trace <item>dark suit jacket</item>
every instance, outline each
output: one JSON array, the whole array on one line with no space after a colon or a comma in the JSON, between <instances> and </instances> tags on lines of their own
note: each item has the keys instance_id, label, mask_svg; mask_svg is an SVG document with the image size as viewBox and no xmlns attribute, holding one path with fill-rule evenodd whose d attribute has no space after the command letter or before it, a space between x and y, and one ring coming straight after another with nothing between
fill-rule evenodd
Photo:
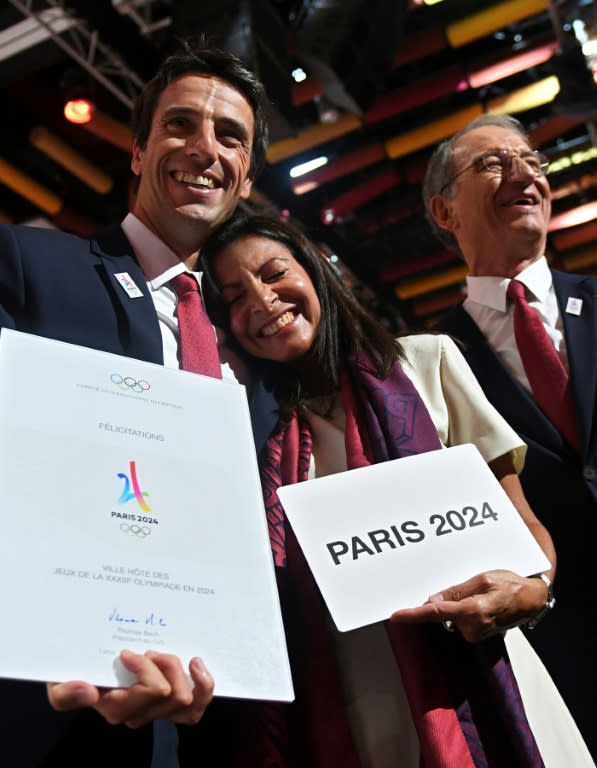
<instances>
[{"instance_id":1,"label":"dark suit jacket","mask_svg":"<svg viewBox=\"0 0 597 768\"><path fill-rule=\"evenodd\" d=\"M88 240L56 231L36 228L0 226L0 326L156 363L163 363L162 343L158 320L152 300L146 290L141 298L130 299L116 279L114 274L126 272L142 290L146 281L121 228L116 225ZM94 711L71 714L55 714L48 705L44 685L0 680L0 764L12 768L31 768L39 766L81 767L91 756L97 764L116 766L149 766L151 759L151 728L132 731L123 727L108 726ZM254 387L250 403L256 443L259 448L275 424L275 403L259 383ZM209 735L217 733L215 726L209 730Z\"/></svg>"},{"instance_id":2,"label":"dark suit jacket","mask_svg":"<svg viewBox=\"0 0 597 768\"><path fill-rule=\"evenodd\" d=\"M565 698L595 756L597 752L597 730L594 723L597 705L597 621L592 598L596 576L593 566L597 548L597 279L553 271L554 285L563 319L581 452L579 457L565 444L558 432L540 410L533 399L511 376L472 319L460 305L440 323L440 329L464 343L463 353L485 391L486 396L528 445L527 460L520 480L531 507L552 535L557 550L556 606L551 615L527 635L541 656ZM565 312L569 296L583 301L580 317Z\"/></svg>"}]
</instances>

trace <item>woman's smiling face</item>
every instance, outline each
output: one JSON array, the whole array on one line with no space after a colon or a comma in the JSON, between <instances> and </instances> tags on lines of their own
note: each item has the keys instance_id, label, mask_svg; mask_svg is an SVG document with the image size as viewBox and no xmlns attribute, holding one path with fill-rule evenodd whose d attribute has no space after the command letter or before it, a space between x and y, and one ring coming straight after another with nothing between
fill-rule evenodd
<instances>
[{"instance_id":1,"label":"woman's smiling face","mask_svg":"<svg viewBox=\"0 0 597 768\"><path fill-rule=\"evenodd\" d=\"M214 260L213 271L224 301L228 305L231 331L241 346L253 356L279 362L294 362L305 356L312 346L321 320L320 303L311 279L286 246L279 242L260 235L248 235L233 242L220 252Z\"/></svg>"}]
</instances>

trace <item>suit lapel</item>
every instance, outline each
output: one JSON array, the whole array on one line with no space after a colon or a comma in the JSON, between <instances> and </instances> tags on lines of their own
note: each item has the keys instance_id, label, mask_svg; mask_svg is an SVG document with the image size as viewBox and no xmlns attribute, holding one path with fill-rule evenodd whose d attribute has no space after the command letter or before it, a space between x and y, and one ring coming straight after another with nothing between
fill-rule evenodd
<instances>
[{"instance_id":1,"label":"suit lapel","mask_svg":"<svg viewBox=\"0 0 597 768\"><path fill-rule=\"evenodd\" d=\"M577 416L578 431L582 456L586 454L590 441L595 413L595 401L597 390L597 308L595 304L597 300L597 287L593 278L553 271L554 285L562 317L570 370L570 377ZM568 298L577 298L582 300L582 307L579 316L566 311Z\"/></svg>"},{"instance_id":2,"label":"suit lapel","mask_svg":"<svg viewBox=\"0 0 597 768\"><path fill-rule=\"evenodd\" d=\"M461 305L451 312L441 325L443 331L448 332L464 343L463 354L479 381L488 399L507 421L525 440L532 439L559 454L570 452L559 432L546 417L529 394L514 378L488 343L478 327Z\"/></svg>"},{"instance_id":3,"label":"suit lapel","mask_svg":"<svg viewBox=\"0 0 597 768\"><path fill-rule=\"evenodd\" d=\"M91 250L99 258L101 271L103 271L105 284L109 287L119 323L119 330L123 347L123 354L134 358L162 364L163 360L162 338L156 311L143 273L134 256L132 248L120 226L116 225L101 232L91 240ZM123 288L115 275L127 273L144 295L132 299Z\"/></svg>"}]
</instances>

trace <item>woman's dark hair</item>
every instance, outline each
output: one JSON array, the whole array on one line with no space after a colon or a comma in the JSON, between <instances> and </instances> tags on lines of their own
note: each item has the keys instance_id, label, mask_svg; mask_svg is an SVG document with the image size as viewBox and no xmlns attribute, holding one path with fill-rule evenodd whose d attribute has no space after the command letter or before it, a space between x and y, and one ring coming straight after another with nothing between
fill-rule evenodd
<instances>
[{"instance_id":1,"label":"woman's dark hair","mask_svg":"<svg viewBox=\"0 0 597 768\"><path fill-rule=\"evenodd\" d=\"M256 215L251 216L238 212L213 234L201 248L201 257L207 283L206 288L211 297L209 306L213 319L229 333L229 311L219 293L214 267L217 255L238 239L249 237L263 237L284 245L310 277L321 306L321 321L312 347L309 353L313 364L321 373L321 379L314 392L315 385L301 382L290 366L274 363L264 364L266 381L271 376L278 401L286 414L306 399L317 396L334 394L340 388L340 372L343 361L352 353L365 352L380 378L386 378L401 354L401 348L388 331L366 311L316 245L293 226L270 216Z\"/></svg>"},{"instance_id":2,"label":"woman's dark hair","mask_svg":"<svg viewBox=\"0 0 597 768\"><path fill-rule=\"evenodd\" d=\"M205 38L200 38L196 45L190 41L183 42L179 51L167 57L161 65L157 73L147 84L136 100L132 116L132 129L133 137L141 149L145 148L150 134L153 117L161 94L177 78L190 74L196 74L217 77L240 92L247 100L252 109L254 117L254 130L249 177L254 179L265 164L269 138L266 111L267 100L264 87L251 71L235 56L224 50L208 47Z\"/></svg>"}]
</instances>

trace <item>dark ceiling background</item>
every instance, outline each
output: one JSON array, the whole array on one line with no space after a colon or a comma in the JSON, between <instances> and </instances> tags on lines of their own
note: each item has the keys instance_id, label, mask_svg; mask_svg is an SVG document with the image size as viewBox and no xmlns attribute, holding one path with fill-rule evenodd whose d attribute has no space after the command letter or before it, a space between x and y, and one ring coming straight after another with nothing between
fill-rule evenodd
<instances>
[{"instance_id":1,"label":"dark ceiling background","mask_svg":"<svg viewBox=\"0 0 597 768\"><path fill-rule=\"evenodd\" d=\"M590 67L597 73L597 56L583 55L580 41L597 37L596 11L592 0L446 0L427 6L401 0L67 0L3 0L0 4L0 87L4 114L0 155L0 219L13 222L44 221L73 232L87 233L126 213L130 180L127 125L133 97L180 37L201 32L242 58L264 81L272 102L270 120L272 143L268 164L248 205L286 212L319 241L363 299L393 329L424 327L463 296L464 267L431 236L422 212L420 186L429 154L439 141L482 112L514 112L553 163L550 179L553 191L554 227L549 240L549 259L559 268L583 272L597 271L597 89ZM90 87L99 110L89 128L68 124L62 112L66 91ZM327 165L293 180L289 174L292 167L320 156L328 157ZM48 132L61 143L60 159L52 159L42 147ZM99 173L94 189L77 176L88 163ZM296 83L292 74L300 66L306 79ZM503 72L487 76L486 69L501 64ZM577 220L564 218L574 210Z\"/></svg>"}]
</instances>

